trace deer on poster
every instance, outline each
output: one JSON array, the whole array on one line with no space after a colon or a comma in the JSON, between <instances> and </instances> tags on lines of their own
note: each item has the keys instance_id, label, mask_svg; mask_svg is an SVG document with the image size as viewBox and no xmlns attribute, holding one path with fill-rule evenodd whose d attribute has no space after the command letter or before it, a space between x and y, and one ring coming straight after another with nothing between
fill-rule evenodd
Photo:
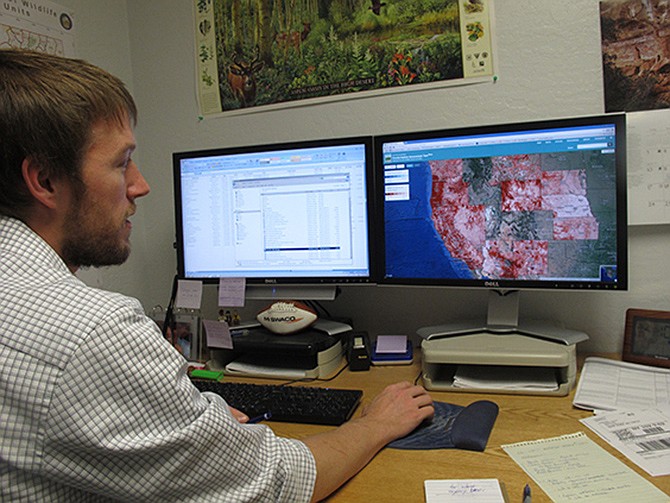
<instances>
[{"instance_id":1,"label":"deer on poster","mask_svg":"<svg viewBox=\"0 0 670 503\"><path fill-rule=\"evenodd\" d=\"M256 73L262 69L264 64L259 58L259 50L257 46L250 62L242 60L238 53L234 53L232 57L232 62L229 67L229 72L227 78L230 87L235 97L243 108L254 104L257 92L256 77Z\"/></svg>"},{"instance_id":2,"label":"deer on poster","mask_svg":"<svg viewBox=\"0 0 670 503\"><path fill-rule=\"evenodd\" d=\"M303 27L302 31L294 31L280 32L275 36L275 40L278 46L284 53L284 59L286 59L289 49L294 49L298 55L302 55L302 43L305 41L311 30L311 22L303 22Z\"/></svg>"}]
</instances>

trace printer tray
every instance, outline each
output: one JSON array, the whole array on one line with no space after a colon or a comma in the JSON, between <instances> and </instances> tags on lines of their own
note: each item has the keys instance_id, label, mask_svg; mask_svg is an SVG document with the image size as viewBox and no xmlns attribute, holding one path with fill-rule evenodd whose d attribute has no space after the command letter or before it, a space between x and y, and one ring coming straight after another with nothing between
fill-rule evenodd
<instances>
[{"instance_id":1,"label":"printer tray","mask_svg":"<svg viewBox=\"0 0 670 503\"><path fill-rule=\"evenodd\" d=\"M576 378L576 346L557 343L518 334L477 333L440 339L424 340L422 344L422 377L426 389L440 391L566 396L574 386ZM464 387L457 385L458 378L475 383ZM553 387L547 387L547 375L552 377Z\"/></svg>"}]
</instances>

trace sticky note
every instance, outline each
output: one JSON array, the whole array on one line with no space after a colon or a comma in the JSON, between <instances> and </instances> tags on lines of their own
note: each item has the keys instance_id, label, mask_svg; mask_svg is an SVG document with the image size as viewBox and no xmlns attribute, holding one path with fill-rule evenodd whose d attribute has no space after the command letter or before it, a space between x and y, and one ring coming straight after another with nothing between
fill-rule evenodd
<instances>
[{"instance_id":1,"label":"sticky note","mask_svg":"<svg viewBox=\"0 0 670 503\"><path fill-rule=\"evenodd\" d=\"M179 308L196 309L200 309L202 297L202 282L198 280L178 280L178 287L175 302L175 307Z\"/></svg>"},{"instance_id":2,"label":"sticky note","mask_svg":"<svg viewBox=\"0 0 670 503\"><path fill-rule=\"evenodd\" d=\"M205 332L207 347L210 348L233 349L233 343L228 324L226 322L210 320L203 320L203 325Z\"/></svg>"},{"instance_id":3,"label":"sticky note","mask_svg":"<svg viewBox=\"0 0 670 503\"><path fill-rule=\"evenodd\" d=\"M245 305L245 298L246 278L219 278L218 303L219 306L241 307Z\"/></svg>"},{"instance_id":4,"label":"sticky note","mask_svg":"<svg viewBox=\"0 0 670 503\"><path fill-rule=\"evenodd\" d=\"M407 350L407 336L403 335L381 335L377 337L376 350L377 353L405 353Z\"/></svg>"}]
</instances>

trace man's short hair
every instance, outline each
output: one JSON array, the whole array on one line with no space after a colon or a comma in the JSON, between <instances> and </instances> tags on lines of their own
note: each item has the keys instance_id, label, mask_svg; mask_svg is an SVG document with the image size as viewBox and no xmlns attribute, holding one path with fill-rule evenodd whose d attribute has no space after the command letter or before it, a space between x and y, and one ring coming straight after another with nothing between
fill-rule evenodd
<instances>
[{"instance_id":1,"label":"man's short hair","mask_svg":"<svg viewBox=\"0 0 670 503\"><path fill-rule=\"evenodd\" d=\"M82 159L88 145L93 124L102 121L118 121L120 125L129 119L134 126L137 116L136 104L121 80L105 71L82 60L65 58L31 51L8 49L0 51L0 213L21 218L33 202L22 179L21 168L24 159L29 158L39 163L55 178L68 178L78 182Z\"/></svg>"}]
</instances>

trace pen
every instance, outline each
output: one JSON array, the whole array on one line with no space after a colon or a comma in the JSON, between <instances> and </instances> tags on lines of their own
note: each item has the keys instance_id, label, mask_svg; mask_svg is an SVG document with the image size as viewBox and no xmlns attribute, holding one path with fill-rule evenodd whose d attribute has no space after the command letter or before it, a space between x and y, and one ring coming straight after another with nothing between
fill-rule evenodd
<instances>
[{"instance_id":1,"label":"pen","mask_svg":"<svg viewBox=\"0 0 670 503\"><path fill-rule=\"evenodd\" d=\"M531 503L531 492L530 487L527 483L525 487L524 486L523 497L523 503Z\"/></svg>"},{"instance_id":2,"label":"pen","mask_svg":"<svg viewBox=\"0 0 670 503\"><path fill-rule=\"evenodd\" d=\"M263 414L250 419L247 422L247 424L253 424L261 422L261 421L270 419L272 416L271 412L267 412Z\"/></svg>"}]
</instances>

